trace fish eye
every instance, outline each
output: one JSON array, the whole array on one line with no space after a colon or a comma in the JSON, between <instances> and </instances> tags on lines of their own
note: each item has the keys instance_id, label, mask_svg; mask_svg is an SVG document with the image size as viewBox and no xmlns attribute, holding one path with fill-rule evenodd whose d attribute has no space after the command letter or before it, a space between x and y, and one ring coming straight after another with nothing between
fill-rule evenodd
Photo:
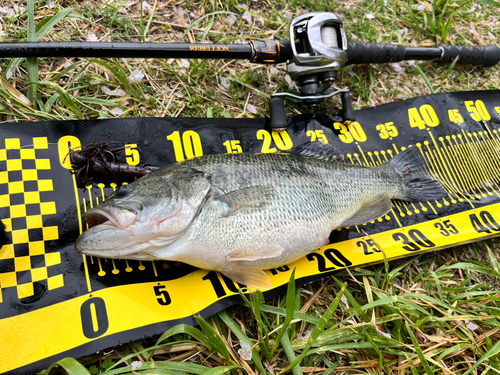
<instances>
[{"instance_id":1,"label":"fish eye","mask_svg":"<svg viewBox=\"0 0 500 375\"><path fill-rule=\"evenodd\" d=\"M119 187L118 188L116 191L116 196L119 197L125 197L129 195L132 191L133 189L131 185L123 185Z\"/></svg>"}]
</instances>

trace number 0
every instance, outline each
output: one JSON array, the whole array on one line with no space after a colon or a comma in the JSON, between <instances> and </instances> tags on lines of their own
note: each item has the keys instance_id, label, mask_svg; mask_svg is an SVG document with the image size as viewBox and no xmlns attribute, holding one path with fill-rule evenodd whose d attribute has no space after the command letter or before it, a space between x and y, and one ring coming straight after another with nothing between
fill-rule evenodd
<instances>
[{"instance_id":1,"label":"number 0","mask_svg":"<svg viewBox=\"0 0 500 375\"><path fill-rule=\"evenodd\" d=\"M75 149L81 149L81 143L79 139L74 136L67 135L69 136L64 136L58 140L58 145L59 159L62 167L68 169L72 169L72 167L69 152L70 152L70 148Z\"/></svg>"},{"instance_id":2,"label":"number 0","mask_svg":"<svg viewBox=\"0 0 500 375\"><path fill-rule=\"evenodd\" d=\"M96 338L102 336L109 329L109 323L105 301L101 298L96 297L86 300L81 307L81 319L83 332L84 336L90 339Z\"/></svg>"}]
</instances>

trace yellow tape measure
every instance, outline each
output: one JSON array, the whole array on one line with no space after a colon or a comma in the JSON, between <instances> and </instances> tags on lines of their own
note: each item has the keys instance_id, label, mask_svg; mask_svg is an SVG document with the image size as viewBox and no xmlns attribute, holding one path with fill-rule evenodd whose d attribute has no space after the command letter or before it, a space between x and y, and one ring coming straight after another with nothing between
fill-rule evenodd
<instances>
[{"instance_id":1,"label":"yellow tape measure","mask_svg":"<svg viewBox=\"0 0 500 375\"><path fill-rule=\"evenodd\" d=\"M78 187L76 176L70 172L69 150L108 140L103 134L117 134L112 141L124 144L120 162L130 165L163 165L212 153L269 152L288 152L305 145L317 147L318 153L336 151L330 155L337 161L368 166L380 165L408 147L417 147L426 160L428 170L447 188L449 196L436 201L415 203L394 201L392 211L374 222L333 232L331 243L295 262L267 272L274 289L265 294L271 298L287 283L293 269L298 280L311 281L347 267L357 267L383 261L384 257L394 259L500 235L500 92L493 91L433 95L357 111L355 122L345 124L328 115L302 116L291 118L290 129L273 132L265 128L265 120L221 119L127 119L80 122L69 135L60 123L28 124L4 124L0 144L0 217L5 225L7 241L0 250L0 341L7 358L0 366L0 371L34 372L67 355L80 356L144 336L162 332L177 323L195 324L194 313L209 316L237 301L240 285L217 273L173 262L160 261L150 262L104 259L77 255L73 248L76 237L87 228L82 218L85 211L103 201L118 185L98 181L84 188Z\"/></svg>"}]
</instances>

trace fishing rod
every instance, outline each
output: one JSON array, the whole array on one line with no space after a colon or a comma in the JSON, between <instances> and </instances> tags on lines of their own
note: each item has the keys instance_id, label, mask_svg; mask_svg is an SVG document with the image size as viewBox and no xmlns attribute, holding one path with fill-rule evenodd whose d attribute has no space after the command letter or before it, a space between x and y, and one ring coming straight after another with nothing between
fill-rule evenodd
<instances>
[{"instance_id":1,"label":"fishing rod","mask_svg":"<svg viewBox=\"0 0 500 375\"><path fill-rule=\"evenodd\" d=\"M122 58L176 58L199 59L240 59L259 64L274 64L285 63L290 76L297 84L300 94L284 93L273 94L270 101L271 120L270 124L273 129L285 129L287 125L283 99L310 105L316 105L335 95L340 94L342 103L341 118L345 121L354 121L351 98L348 89L335 90L332 86L336 79L339 70L348 65L399 62L405 60L434 60L439 63L451 63L490 66L500 63L500 47L495 45L487 46L459 46L443 45L436 47L407 47L397 44L383 44L348 42L341 19L333 13L325 12L312 12L300 16L292 20L289 30L289 41L254 40L246 44L194 44L172 43L110 43L82 42L42 42L0 43L0 57L81 57Z\"/></svg>"}]
</instances>

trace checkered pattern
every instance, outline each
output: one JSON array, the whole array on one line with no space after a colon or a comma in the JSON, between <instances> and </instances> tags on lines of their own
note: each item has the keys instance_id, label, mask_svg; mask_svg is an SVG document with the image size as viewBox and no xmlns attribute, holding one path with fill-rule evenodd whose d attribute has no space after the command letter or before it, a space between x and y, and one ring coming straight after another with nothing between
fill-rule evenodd
<instances>
[{"instance_id":1,"label":"checkered pattern","mask_svg":"<svg viewBox=\"0 0 500 375\"><path fill-rule=\"evenodd\" d=\"M22 146L19 138L11 138L5 139L5 146L0 151L0 217L5 225L8 239L6 243L0 250L0 304L2 300L2 291L8 288L17 288L18 299L34 296L34 283L43 283L49 291L64 286L63 274L57 274L53 266L61 263L61 256L59 252L46 252L46 242L59 239L58 226L44 227L44 216L56 214L56 203L48 200L47 193L53 191L53 183L49 176L51 165L48 155L48 142L46 137L36 137L30 145Z\"/></svg>"}]
</instances>

